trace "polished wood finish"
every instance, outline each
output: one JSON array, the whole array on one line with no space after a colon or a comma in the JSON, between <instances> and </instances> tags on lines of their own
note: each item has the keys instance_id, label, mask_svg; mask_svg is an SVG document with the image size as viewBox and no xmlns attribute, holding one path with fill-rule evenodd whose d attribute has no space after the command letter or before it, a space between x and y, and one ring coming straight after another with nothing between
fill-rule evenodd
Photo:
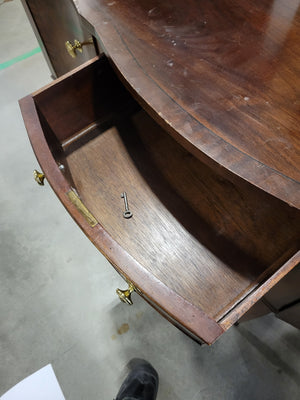
<instances>
[{"instance_id":1,"label":"polished wood finish","mask_svg":"<svg viewBox=\"0 0 300 400\"><path fill-rule=\"evenodd\" d=\"M228 172L224 173L224 167L205 162L188 151L172 138L166 130L141 108L119 80L105 57L90 62L19 102L33 148L47 179L69 212L92 241L123 276L133 282L139 293L177 325L194 337L211 344L290 271L299 261L300 213L295 208ZM93 229L66 196L72 187L99 222ZM127 192L132 218L127 220L122 217L124 205L121 195L123 191Z\"/></svg>"},{"instance_id":2,"label":"polished wood finish","mask_svg":"<svg viewBox=\"0 0 300 400\"><path fill-rule=\"evenodd\" d=\"M229 171L296 208L300 208L299 162L300 146L299 137L300 15L298 2L293 0L214 0L128 0L107 2L103 0L78 0L79 11L95 28L101 40L104 49L124 82L147 111L184 147L202 161L214 167L221 165L225 167L224 174Z\"/></svg>"},{"instance_id":3,"label":"polished wood finish","mask_svg":"<svg viewBox=\"0 0 300 400\"><path fill-rule=\"evenodd\" d=\"M92 37L86 23L78 13L73 1L69 0L21 0L47 61L53 76L58 77L73 69L88 60L94 57L98 52L96 43L89 45L83 47L83 53L77 52L76 58L72 58L67 52L65 45L65 41L71 41L73 44L74 38L84 43Z\"/></svg>"}]
</instances>

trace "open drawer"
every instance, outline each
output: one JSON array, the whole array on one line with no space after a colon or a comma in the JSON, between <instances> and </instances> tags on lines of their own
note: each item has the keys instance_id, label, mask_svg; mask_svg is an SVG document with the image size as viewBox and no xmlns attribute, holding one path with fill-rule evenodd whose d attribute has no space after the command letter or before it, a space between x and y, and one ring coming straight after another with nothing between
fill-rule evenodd
<instances>
[{"instance_id":1,"label":"open drawer","mask_svg":"<svg viewBox=\"0 0 300 400\"><path fill-rule=\"evenodd\" d=\"M89 238L137 292L176 325L193 337L210 344L235 322L260 298L300 261L298 252L300 223L299 211L243 181L216 168L208 167L182 147L140 107L116 76L105 56L87 63L35 93L20 100L23 117L35 154L48 181L68 211ZM123 191L127 193L132 218L123 218L124 207Z\"/></svg>"}]
</instances>

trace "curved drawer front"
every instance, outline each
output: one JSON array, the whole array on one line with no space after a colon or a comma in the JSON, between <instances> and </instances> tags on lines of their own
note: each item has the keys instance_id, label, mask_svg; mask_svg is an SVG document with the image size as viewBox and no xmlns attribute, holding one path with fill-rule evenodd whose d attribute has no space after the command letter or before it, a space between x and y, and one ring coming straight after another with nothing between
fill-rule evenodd
<instances>
[{"instance_id":1,"label":"curved drawer front","mask_svg":"<svg viewBox=\"0 0 300 400\"><path fill-rule=\"evenodd\" d=\"M177 325L202 341L212 343L300 260L297 251L300 225L299 212L280 201L233 176L224 177L221 168L211 169L182 147L140 107L118 79L106 58L93 60L19 102L33 148L46 178L71 215L97 247L123 276L134 285L138 292ZM126 210L133 214L126 219Z\"/></svg>"}]
</instances>

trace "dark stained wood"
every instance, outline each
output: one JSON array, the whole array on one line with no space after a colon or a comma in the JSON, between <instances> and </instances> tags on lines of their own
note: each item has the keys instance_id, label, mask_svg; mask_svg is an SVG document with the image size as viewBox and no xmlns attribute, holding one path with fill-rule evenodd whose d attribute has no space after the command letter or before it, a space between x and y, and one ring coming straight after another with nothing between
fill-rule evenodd
<instances>
[{"instance_id":1,"label":"dark stained wood","mask_svg":"<svg viewBox=\"0 0 300 400\"><path fill-rule=\"evenodd\" d=\"M267 293L262 299L262 300L256 303L247 313L243 315L239 322L242 322L273 312L281 319L300 329L299 320L299 312L300 292L300 264L298 264L272 288Z\"/></svg>"},{"instance_id":2,"label":"dark stained wood","mask_svg":"<svg viewBox=\"0 0 300 400\"><path fill-rule=\"evenodd\" d=\"M298 3L293 0L255 0L250 2L245 0L186 0L126 0L122 1L78 0L80 13L94 26L100 38L104 49L124 82L147 111L183 146L204 162L214 167L218 164L256 186L295 207L300 208L299 162L300 146L299 124L300 106L299 96L300 84L300 15Z\"/></svg>"},{"instance_id":3,"label":"dark stained wood","mask_svg":"<svg viewBox=\"0 0 300 400\"><path fill-rule=\"evenodd\" d=\"M274 311L279 311L283 308L288 306L290 304L300 300L300 264L294 268L293 271L283 278L273 289L269 291L265 297L265 299Z\"/></svg>"},{"instance_id":4,"label":"dark stained wood","mask_svg":"<svg viewBox=\"0 0 300 400\"><path fill-rule=\"evenodd\" d=\"M238 323L240 323L260 317L268 314L272 312L272 310L265 304L263 300L259 300L238 320Z\"/></svg>"},{"instance_id":5,"label":"dark stained wood","mask_svg":"<svg viewBox=\"0 0 300 400\"><path fill-rule=\"evenodd\" d=\"M292 257L272 275L272 278L266 280L262 283L257 292L253 292L249 294L245 300L236 305L237 306L223 318L220 322L220 326L225 330L229 328L241 318L257 301L259 299L263 296L276 284L288 273L300 262L300 251L299 251Z\"/></svg>"},{"instance_id":6,"label":"dark stained wood","mask_svg":"<svg viewBox=\"0 0 300 400\"><path fill-rule=\"evenodd\" d=\"M63 144L66 141L72 141L73 136L75 141L79 132L86 129L90 124L95 123L100 124L115 118L119 118L131 108L138 106L116 76L104 58L97 63L91 62L85 64L86 68L79 68L79 72L75 74L74 71L55 81L55 85L52 84L48 85L51 95L45 88L39 91L35 92L34 96L38 108L47 120L58 141Z\"/></svg>"},{"instance_id":7,"label":"dark stained wood","mask_svg":"<svg viewBox=\"0 0 300 400\"><path fill-rule=\"evenodd\" d=\"M214 321L207 316L204 312L198 309L182 298L150 274L122 249L114 239L110 237L100 224L93 228L91 228L84 218L73 204L69 202L66 194L71 188L69 183L59 169L55 159L52 157L46 140L43 133L32 97L29 96L19 101L26 127L28 131L33 148L40 164L42 165L48 181L64 206L85 233L124 278L130 279L139 289L140 293L146 292L149 300L166 310L169 316L185 326L190 333L200 338L207 343L211 344L223 333L223 329Z\"/></svg>"},{"instance_id":8,"label":"dark stained wood","mask_svg":"<svg viewBox=\"0 0 300 400\"><path fill-rule=\"evenodd\" d=\"M114 74L106 58L102 57L99 61L92 61L21 101L21 109L33 148L47 179L67 209L86 234L122 275L134 283L143 296L176 324L207 343L212 343L299 262L300 212L239 178L228 179L223 176L221 166L211 168L180 146L135 102ZM92 229L65 194L73 187L78 192L82 200L100 223ZM123 191L127 192L130 208L134 215L129 221L122 217L124 203L120 196Z\"/></svg>"},{"instance_id":9,"label":"dark stained wood","mask_svg":"<svg viewBox=\"0 0 300 400\"><path fill-rule=\"evenodd\" d=\"M97 50L94 44L85 46L82 53L77 52L77 58L72 58L67 52L65 46L65 42L69 40L73 44L75 38L81 42L87 41L92 36L82 21L72 0L21 0L39 41L54 77L58 77L73 69L88 60L92 58L97 54Z\"/></svg>"},{"instance_id":10,"label":"dark stained wood","mask_svg":"<svg viewBox=\"0 0 300 400\"><path fill-rule=\"evenodd\" d=\"M265 268L290 247L290 256L296 249L300 226L300 218L294 218L290 208L283 209L257 193L246 192L219 177L180 147L144 114L139 114L127 124L123 122L97 135L92 131L94 139L74 151L65 147L66 161L77 190L84 202L113 238L130 254L146 268L167 285L215 318L223 316L221 310L237 300L243 291L252 288L252 284ZM126 190L134 217L128 221L123 219L121 215L123 204L119 194ZM273 241L268 240L274 231L279 233ZM213 292L214 302L210 301Z\"/></svg>"},{"instance_id":11,"label":"dark stained wood","mask_svg":"<svg viewBox=\"0 0 300 400\"><path fill-rule=\"evenodd\" d=\"M277 317L286 322L290 324L299 329L300 329L300 302L297 303L281 311L280 313L276 314Z\"/></svg>"},{"instance_id":12,"label":"dark stained wood","mask_svg":"<svg viewBox=\"0 0 300 400\"><path fill-rule=\"evenodd\" d=\"M37 27L35 21L26 1L27 0L21 0L21 2L25 11L25 12L33 30L40 47L42 51L46 61L51 73L51 76L53 79L57 77L57 75L54 69L46 49L43 40Z\"/></svg>"}]
</instances>

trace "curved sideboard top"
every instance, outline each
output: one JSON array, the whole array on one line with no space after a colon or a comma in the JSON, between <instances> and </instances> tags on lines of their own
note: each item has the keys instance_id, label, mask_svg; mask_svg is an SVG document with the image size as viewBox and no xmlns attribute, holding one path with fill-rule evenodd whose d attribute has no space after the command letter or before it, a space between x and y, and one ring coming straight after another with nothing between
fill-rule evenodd
<instances>
[{"instance_id":1,"label":"curved sideboard top","mask_svg":"<svg viewBox=\"0 0 300 400\"><path fill-rule=\"evenodd\" d=\"M171 0L162 1L128 0L119 1L76 0L80 12L93 26L106 54L91 60L20 101L21 110L31 143L46 178L68 211L89 238L134 289L169 320L195 339L211 344L253 306L299 263L300 210L299 157L299 44L300 22L298 12L300 0L253 0L249 6L245 1ZM123 219L124 203L121 195L125 190L128 195L133 218Z\"/></svg>"},{"instance_id":2,"label":"curved sideboard top","mask_svg":"<svg viewBox=\"0 0 300 400\"><path fill-rule=\"evenodd\" d=\"M179 142L193 154L212 166L217 163L236 175L296 208L300 208L300 132L300 4L299 0L255 0L251 2L243 0L184 0L75 0L80 14L93 25L103 45L103 49L111 60L123 81L148 112Z\"/></svg>"}]
</instances>

